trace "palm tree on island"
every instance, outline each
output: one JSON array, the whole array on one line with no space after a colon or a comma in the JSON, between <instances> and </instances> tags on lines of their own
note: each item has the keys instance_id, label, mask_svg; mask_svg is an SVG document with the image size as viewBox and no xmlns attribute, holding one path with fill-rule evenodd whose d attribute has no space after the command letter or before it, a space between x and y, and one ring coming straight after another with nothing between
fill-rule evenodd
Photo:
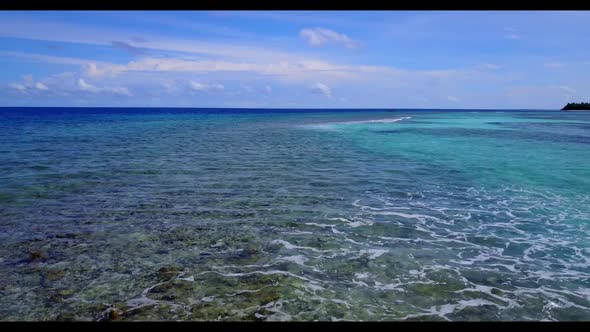
<instances>
[{"instance_id":1,"label":"palm tree on island","mask_svg":"<svg viewBox=\"0 0 590 332\"><path fill-rule=\"evenodd\" d=\"M562 108L562 110L590 110L590 103L568 103L567 105Z\"/></svg>"}]
</instances>

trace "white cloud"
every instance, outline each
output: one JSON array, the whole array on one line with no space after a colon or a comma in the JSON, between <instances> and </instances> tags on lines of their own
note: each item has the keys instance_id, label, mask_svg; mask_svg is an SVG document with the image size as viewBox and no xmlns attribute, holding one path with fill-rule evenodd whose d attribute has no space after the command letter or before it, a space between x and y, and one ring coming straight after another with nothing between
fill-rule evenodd
<instances>
[{"instance_id":1,"label":"white cloud","mask_svg":"<svg viewBox=\"0 0 590 332\"><path fill-rule=\"evenodd\" d=\"M114 48L120 49L125 51L133 55L143 54L144 50L138 47L133 46L130 44L126 42L118 41L112 41L111 43Z\"/></svg>"},{"instance_id":2,"label":"white cloud","mask_svg":"<svg viewBox=\"0 0 590 332\"><path fill-rule=\"evenodd\" d=\"M474 72L481 71L480 67L461 70L405 70L392 67L359 65L344 65L315 60L280 61L263 63L257 62L217 60L192 60L176 58L158 58L145 56L124 64L119 64L72 58L68 58L12 52L4 52L0 51L0 55L10 56L35 61L82 66L86 77L96 79L106 79L128 73L138 73L159 72L174 73L179 76L189 73L197 73L201 75L212 75L216 73L259 75L292 82L301 81L308 83L320 81L324 83L374 79L380 77L402 83L409 80L445 80L464 75L469 71ZM170 79L170 75L155 77L161 82Z\"/></svg>"},{"instance_id":3,"label":"white cloud","mask_svg":"<svg viewBox=\"0 0 590 332\"><path fill-rule=\"evenodd\" d=\"M321 83L316 83L311 86L310 87L310 92L315 94L319 94L323 95L327 97L331 97L332 96L332 92L330 88L326 85Z\"/></svg>"},{"instance_id":4,"label":"white cloud","mask_svg":"<svg viewBox=\"0 0 590 332\"><path fill-rule=\"evenodd\" d=\"M146 52L155 50L164 51L191 53L200 56L206 56L220 58L232 58L247 61L255 61L262 58L290 61L306 58L306 55L271 49L263 43L259 46L247 45L242 45L235 43L213 42L191 39L177 39L173 35L163 34L150 34L148 40L137 41L137 31L102 27L98 29L83 25L46 20L32 19L24 17L8 19L4 18L0 21L0 36L57 42L76 43L92 45L112 46L112 40L123 42L129 47L142 50Z\"/></svg>"},{"instance_id":5,"label":"white cloud","mask_svg":"<svg viewBox=\"0 0 590 332\"><path fill-rule=\"evenodd\" d=\"M566 86L556 86L558 87L554 87L552 88L556 88L562 91L569 93L575 93L576 91L576 90L570 87Z\"/></svg>"},{"instance_id":6,"label":"white cloud","mask_svg":"<svg viewBox=\"0 0 590 332\"><path fill-rule=\"evenodd\" d=\"M511 33L504 36L506 39L513 40L519 40L524 38L525 37L519 34L513 33Z\"/></svg>"},{"instance_id":7,"label":"white cloud","mask_svg":"<svg viewBox=\"0 0 590 332\"><path fill-rule=\"evenodd\" d=\"M483 68L491 70L495 70L501 68L501 66L495 64L491 64L487 63L489 64L485 64L484 63Z\"/></svg>"},{"instance_id":8,"label":"white cloud","mask_svg":"<svg viewBox=\"0 0 590 332\"><path fill-rule=\"evenodd\" d=\"M525 38L525 36L518 33L509 33L505 35L504 34L504 38L512 40L520 40Z\"/></svg>"},{"instance_id":9,"label":"white cloud","mask_svg":"<svg viewBox=\"0 0 590 332\"><path fill-rule=\"evenodd\" d=\"M48 87L44 84L40 82L37 82L35 85L35 87L39 90L48 90Z\"/></svg>"},{"instance_id":10,"label":"white cloud","mask_svg":"<svg viewBox=\"0 0 590 332\"><path fill-rule=\"evenodd\" d=\"M114 94L126 96L132 96L132 95L128 89L129 88L123 87L113 87L111 88L106 88L105 91L114 93Z\"/></svg>"},{"instance_id":11,"label":"white cloud","mask_svg":"<svg viewBox=\"0 0 590 332\"><path fill-rule=\"evenodd\" d=\"M99 70L96 63L89 63L87 64L86 65L86 74L91 77L97 77L105 74L103 70Z\"/></svg>"},{"instance_id":12,"label":"white cloud","mask_svg":"<svg viewBox=\"0 0 590 332\"><path fill-rule=\"evenodd\" d=\"M117 95L126 96L132 96L128 88L124 87L107 87L99 88L87 82L83 78L78 78L77 85L80 90L89 92L94 93L109 93Z\"/></svg>"},{"instance_id":13,"label":"white cloud","mask_svg":"<svg viewBox=\"0 0 590 332\"><path fill-rule=\"evenodd\" d=\"M100 92L98 91L100 90L96 87L92 85L87 83L84 79L80 78L79 80L78 78L78 88L79 86L80 90L87 91L94 93Z\"/></svg>"},{"instance_id":14,"label":"white cloud","mask_svg":"<svg viewBox=\"0 0 590 332\"><path fill-rule=\"evenodd\" d=\"M194 90L199 91L203 91L207 90L207 89L206 85L192 81L190 83L189 81L189 86Z\"/></svg>"},{"instance_id":15,"label":"white cloud","mask_svg":"<svg viewBox=\"0 0 590 332\"><path fill-rule=\"evenodd\" d=\"M524 36L519 33L518 34L518 30L512 27L506 27L503 29L507 32L506 33L504 36L505 39L515 40L519 40L524 38Z\"/></svg>"},{"instance_id":16,"label":"white cloud","mask_svg":"<svg viewBox=\"0 0 590 332\"><path fill-rule=\"evenodd\" d=\"M165 91L170 94L175 92L179 91L179 89L175 81L165 81L161 83L161 84Z\"/></svg>"},{"instance_id":17,"label":"white cloud","mask_svg":"<svg viewBox=\"0 0 590 332\"><path fill-rule=\"evenodd\" d=\"M8 86L19 91L23 92L27 89L26 88L24 85L15 83L9 83Z\"/></svg>"},{"instance_id":18,"label":"white cloud","mask_svg":"<svg viewBox=\"0 0 590 332\"><path fill-rule=\"evenodd\" d=\"M205 92L216 91L222 91L224 90L224 86L220 84L208 84L200 83L193 81L189 81L189 85L192 90Z\"/></svg>"},{"instance_id":19,"label":"white cloud","mask_svg":"<svg viewBox=\"0 0 590 332\"><path fill-rule=\"evenodd\" d=\"M8 84L8 87L12 88L24 93L27 92L34 90L46 91L50 89L48 87L46 84L39 82L35 82L32 75L28 74L23 76L23 82L21 83L12 83Z\"/></svg>"},{"instance_id":20,"label":"white cloud","mask_svg":"<svg viewBox=\"0 0 590 332\"><path fill-rule=\"evenodd\" d=\"M250 87L252 86L246 85L242 85L241 88L244 92L248 93L252 93L254 92L254 88Z\"/></svg>"},{"instance_id":21,"label":"white cloud","mask_svg":"<svg viewBox=\"0 0 590 332\"><path fill-rule=\"evenodd\" d=\"M163 58L143 56L124 64L110 63L84 59L68 58L13 52L8 54L0 51L0 55L7 55L29 60L72 65L78 67L67 79L42 79L42 83L51 88L52 95L63 93L73 95L82 90L95 94L108 93L123 96L131 96L129 89L155 97L161 97L165 95L190 98L191 92L229 90L221 84L232 81L238 84L254 86L253 81L286 84L293 89L309 88L311 92L330 97L332 93L331 88L336 84L344 89L365 86L369 83L376 87L375 96L388 95L388 102L396 102L388 90L394 89L403 99L408 97L403 95L425 95L434 99L458 93L452 88L458 84L488 82L498 78L490 68L496 66L491 64L459 69L425 70L409 70L384 66L348 65L316 60L278 61L274 59L259 59L255 62L222 60L204 60L197 57L192 59L182 58L172 56ZM272 92L272 88L263 84L256 88L256 92L267 95ZM178 104L185 101L178 99ZM199 81L193 79L199 76ZM89 98L88 94L83 98Z\"/></svg>"},{"instance_id":22,"label":"white cloud","mask_svg":"<svg viewBox=\"0 0 590 332\"><path fill-rule=\"evenodd\" d=\"M190 60L175 58L165 58L143 57L125 64L118 64L80 59L55 57L33 54L11 53L6 55L37 61L62 64L79 65L85 68L85 75L94 78L106 76L116 76L126 72L167 72L188 73L247 72L280 77L289 80L309 80L320 76L324 79L351 79L363 73L394 73L400 71L394 68L379 66L359 66L339 65L317 60L284 61L265 63L223 61L219 60ZM436 75L435 71L425 73Z\"/></svg>"},{"instance_id":23,"label":"white cloud","mask_svg":"<svg viewBox=\"0 0 590 332\"><path fill-rule=\"evenodd\" d=\"M67 78L46 78L40 81L51 89L52 95L68 95L86 99L99 97L103 94L112 94L122 96L131 96L130 90L137 91L144 96L156 97L175 96L177 105L190 102L187 98L196 93L226 90L229 98L239 98L240 94L222 85L228 82L237 83L238 89L241 84L255 87L254 82L266 82L254 89L259 95L269 96L273 91L270 83L284 85L290 89L301 89L330 98L334 97L332 89L336 84L343 89L360 88L369 84L376 87L375 91L368 94L376 98L374 102L386 94L389 103L396 104L407 95L426 95L434 100L444 96L456 94L452 87L465 82L488 82L495 77L493 71L487 70L481 65L463 69L425 70L408 70L383 66L349 65L310 60L263 63L181 59L172 57L163 58L141 57L126 64L119 64L80 59L53 57L31 54L17 54L21 58L54 63L62 63L66 62L79 68L72 71ZM318 99L303 98L298 103L311 106ZM148 97L135 101L140 105L149 101ZM364 104L355 104L355 100L349 98L350 104L364 108ZM282 101L273 100L273 105ZM83 96L79 91L87 91ZM35 89L37 93L43 92Z\"/></svg>"},{"instance_id":24,"label":"white cloud","mask_svg":"<svg viewBox=\"0 0 590 332\"><path fill-rule=\"evenodd\" d=\"M92 61L83 59L64 57L50 56L46 55L26 53L20 52L4 51L0 51L0 56L4 56L25 59L42 62L59 64L72 65L88 65L91 63L96 63L98 64L103 62ZM26 75L25 81L29 81L32 80L32 75Z\"/></svg>"},{"instance_id":25,"label":"white cloud","mask_svg":"<svg viewBox=\"0 0 590 332\"><path fill-rule=\"evenodd\" d=\"M330 43L340 44L348 48L354 48L358 47L358 43L346 35L335 31L323 28L308 28L300 30L300 37L306 40L309 45L316 47L323 46Z\"/></svg>"},{"instance_id":26,"label":"white cloud","mask_svg":"<svg viewBox=\"0 0 590 332\"><path fill-rule=\"evenodd\" d=\"M544 67L546 68L557 69L562 68L566 65L560 62L546 62L545 64L544 62Z\"/></svg>"}]
</instances>

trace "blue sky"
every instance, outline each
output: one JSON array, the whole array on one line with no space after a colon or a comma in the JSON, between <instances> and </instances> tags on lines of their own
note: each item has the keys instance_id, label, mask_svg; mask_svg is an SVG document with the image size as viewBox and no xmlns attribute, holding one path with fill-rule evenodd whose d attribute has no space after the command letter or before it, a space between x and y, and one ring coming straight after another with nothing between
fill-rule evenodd
<instances>
[{"instance_id":1,"label":"blue sky","mask_svg":"<svg viewBox=\"0 0 590 332\"><path fill-rule=\"evenodd\" d=\"M296 11L198 11L30 12L0 11L0 106L106 106L352 108L525 108L556 109L571 101L589 101L590 95L590 12L560 11L413 11Z\"/></svg>"}]
</instances>

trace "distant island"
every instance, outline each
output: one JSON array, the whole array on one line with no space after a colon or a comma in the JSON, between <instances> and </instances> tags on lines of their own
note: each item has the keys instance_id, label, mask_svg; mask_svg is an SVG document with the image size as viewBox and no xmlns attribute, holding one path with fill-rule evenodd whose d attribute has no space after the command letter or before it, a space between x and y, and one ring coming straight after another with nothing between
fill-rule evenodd
<instances>
[{"instance_id":1,"label":"distant island","mask_svg":"<svg viewBox=\"0 0 590 332\"><path fill-rule=\"evenodd\" d=\"M563 106L562 110L590 110L590 103L569 103L564 107Z\"/></svg>"}]
</instances>

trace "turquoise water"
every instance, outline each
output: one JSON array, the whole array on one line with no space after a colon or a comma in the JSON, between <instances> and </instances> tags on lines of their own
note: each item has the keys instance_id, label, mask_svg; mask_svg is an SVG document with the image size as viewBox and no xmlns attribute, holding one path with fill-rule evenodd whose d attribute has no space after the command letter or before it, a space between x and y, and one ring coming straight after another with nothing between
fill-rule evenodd
<instances>
[{"instance_id":1,"label":"turquoise water","mask_svg":"<svg viewBox=\"0 0 590 332\"><path fill-rule=\"evenodd\" d=\"M535 111L328 111L121 109L0 109L0 320L474 320L590 320L590 113Z\"/></svg>"}]
</instances>

